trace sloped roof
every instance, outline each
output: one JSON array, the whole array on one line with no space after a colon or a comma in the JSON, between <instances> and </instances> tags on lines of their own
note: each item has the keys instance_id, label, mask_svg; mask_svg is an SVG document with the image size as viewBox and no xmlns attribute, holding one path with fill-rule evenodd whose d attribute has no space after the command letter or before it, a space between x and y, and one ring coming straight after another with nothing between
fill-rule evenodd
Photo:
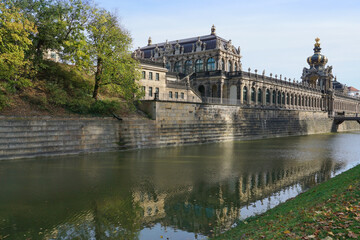
<instances>
[{"instance_id":1,"label":"sloped roof","mask_svg":"<svg viewBox=\"0 0 360 240\"><path fill-rule=\"evenodd\" d=\"M347 88L349 89L347 90L354 92L358 92L359 90L351 86Z\"/></svg>"},{"instance_id":2,"label":"sloped roof","mask_svg":"<svg viewBox=\"0 0 360 240\"><path fill-rule=\"evenodd\" d=\"M168 44L171 44L173 48L177 43L184 48L184 53L188 53L192 51L193 45L197 42L199 38L204 43L206 43L206 50L212 49L216 49L216 45L217 39L221 41L223 48L226 48L226 43L227 45L228 41L222 38L215 35L204 35L206 36L195 37L177 40L171 41L168 42ZM151 56L151 51L155 49L157 45L159 49L163 49L166 43L166 42L161 42L163 43L151 44L150 46L146 46L139 49L144 52L144 57L146 58L150 58Z\"/></svg>"}]
</instances>

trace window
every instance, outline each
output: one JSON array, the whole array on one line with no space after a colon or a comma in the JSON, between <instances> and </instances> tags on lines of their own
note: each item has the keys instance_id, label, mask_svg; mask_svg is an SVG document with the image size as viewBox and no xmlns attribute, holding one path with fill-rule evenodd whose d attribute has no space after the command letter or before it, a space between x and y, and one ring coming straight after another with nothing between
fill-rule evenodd
<instances>
[{"instance_id":1,"label":"window","mask_svg":"<svg viewBox=\"0 0 360 240\"><path fill-rule=\"evenodd\" d=\"M185 93L181 92L181 99L184 99L184 94Z\"/></svg>"},{"instance_id":2,"label":"window","mask_svg":"<svg viewBox=\"0 0 360 240\"><path fill-rule=\"evenodd\" d=\"M261 104L262 102L262 91L259 87L258 92L258 103Z\"/></svg>"},{"instance_id":3,"label":"window","mask_svg":"<svg viewBox=\"0 0 360 240\"><path fill-rule=\"evenodd\" d=\"M172 99L173 95L172 91L169 91L169 98Z\"/></svg>"},{"instance_id":4,"label":"window","mask_svg":"<svg viewBox=\"0 0 360 240\"><path fill-rule=\"evenodd\" d=\"M273 90L272 99L272 103L275 104L276 102L276 92L277 91Z\"/></svg>"},{"instance_id":5,"label":"window","mask_svg":"<svg viewBox=\"0 0 360 240\"><path fill-rule=\"evenodd\" d=\"M152 97L153 93L152 95L152 87L149 87L149 97Z\"/></svg>"},{"instance_id":6,"label":"window","mask_svg":"<svg viewBox=\"0 0 360 240\"><path fill-rule=\"evenodd\" d=\"M255 88L251 88L251 101L253 102L257 101L256 100Z\"/></svg>"},{"instance_id":7,"label":"window","mask_svg":"<svg viewBox=\"0 0 360 240\"><path fill-rule=\"evenodd\" d=\"M247 88L248 87L244 86L243 91L243 101L247 102L245 101L247 101Z\"/></svg>"},{"instance_id":8,"label":"window","mask_svg":"<svg viewBox=\"0 0 360 240\"><path fill-rule=\"evenodd\" d=\"M159 99L159 88L155 88L155 98Z\"/></svg>"},{"instance_id":9,"label":"window","mask_svg":"<svg viewBox=\"0 0 360 240\"><path fill-rule=\"evenodd\" d=\"M142 71L142 79L145 79L146 77L146 72L144 71Z\"/></svg>"},{"instance_id":10,"label":"window","mask_svg":"<svg viewBox=\"0 0 360 240\"><path fill-rule=\"evenodd\" d=\"M175 92L175 98L178 99L178 92Z\"/></svg>"},{"instance_id":11,"label":"window","mask_svg":"<svg viewBox=\"0 0 360 240\"><path fill-rule=\"evenodd\" d=\"M56 53L51 53L51 57L52 59L56 59Z\"/></svg>"},{"instance_id":12,"label":"window","mask_svg":"<svg viewBox=\"0 0 360 240\"><path fill-rule=\"evenodd\" d=\"M235 66L234 71L238 71L238 65L235 61Z\"/></svg>"},{"instance_id":13,"label":"window","mask_svg":"<svg viewBox=\"0 0 360 240\"><path fill-rule=\"evenodd\" d=\"M153 78L153 73L151 72L149 72L149 80L152 80Z\"/></svg>"},{"instance_id":14,"label":"window","mask_svg":"<svg viewBox=\"0 0 360 240\"><path fill-rule=\"evenodd\" d=\"M281 95L281 100L282 100L281 102L284 106L285 102L285 95L284 91Z\"/></svg>"},{"instance_id":15,"label":"window","mask_svg":"<svg viewBox=\"0 0 360 240\"><path fill-rule=\"evenodd\" d=\"M171 69L171 65L168 61L166 64L166 67L169 72Z\"/></svg>"},{"instance_id":16,"label":"window","mask_svg":"<svg viewBox=\"0 0 360 240\"><path fill-rule=\"evenodd\" d=\"M185 63L185 67L184 72L186 74L190 74L192 71L192 61L191 60L187 60Z\"/></svg>"},{"instance_id":17,"label":"window","mask_svg":"<svg viewBox=\"0 0 360 240\"><path fill-rule=\"evenodd\" d=\"M281 93L279 90L278 95L278 99L277 104L280 105L281 103Z\"/></svg>"},{"instance_id":18,"label":"window","mask_svg":"<svg viewBox=\"0 0 360 240\"><path fill-rule=\"evenodd\" d=\"M174 72L180 73L181 68L180 63L181 62L176 62L174 66Z\"/></svg>"},{"instance_id":19,"label":"window","mask_svg":"<svg viewBox=\"0 0 360 240\"><path fill-rule=\"evenodd\" d=\"M199 59L197 61L196 59L195 66L195 72L202 72L203 70L203 60Z\"/></svg>"},{"instance_id":20,"label":"window","mask_svg":"<svg viewBox=\"0 0 360 240\"><path fill-rule=\"evenodd\" d=\"M146 87L144 86L142 86L142 91L145 92L146 91Z\"/></svg>"},{"instance_id":21,"label":"window","mask_svg":"<svg viewBox=\"0 0 360 240\"><path fill-rule=\"evenodd\" d=\"M215 69L215 60L213 58L209 58L207 61L207 71L214 71Z\"/></svg>"},{"instance_id":22,"label":"window","mask_svg":"<svg viewBox=\"0 0 360 240\"><path fill-rule=\"evenodd\" d=\"M155 80L158 81L160 80L160 76L159 73L156 73L155 76Z\"/></svg>"},{"instance_id":23,"label":"window","mask_svg":"<svg viewBox=\"0 0 360 240\"><path fill-rule=\"evenodd\" d=\"M268 88L266 91L266 103L270 103L270 92Z\"/></svg>"}]
</instances>

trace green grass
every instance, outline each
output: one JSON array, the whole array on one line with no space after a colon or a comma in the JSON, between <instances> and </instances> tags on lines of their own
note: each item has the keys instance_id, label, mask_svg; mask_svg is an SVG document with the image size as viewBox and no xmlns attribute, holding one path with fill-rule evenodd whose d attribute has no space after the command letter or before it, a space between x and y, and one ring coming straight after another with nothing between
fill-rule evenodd
<instances>
[{"instance_id":1,"label":"green grass","mask_svg":"<svg viewBox=\"0 0 360 240\"><path fill-rule=\"evenodd\" d=\"M360 165L337 176L282 204L272 209L261 215L249 218L245 221L239 222L238 226L213 239L325 239L356 239L360 238Z\"/></svg>"}]
</instances>

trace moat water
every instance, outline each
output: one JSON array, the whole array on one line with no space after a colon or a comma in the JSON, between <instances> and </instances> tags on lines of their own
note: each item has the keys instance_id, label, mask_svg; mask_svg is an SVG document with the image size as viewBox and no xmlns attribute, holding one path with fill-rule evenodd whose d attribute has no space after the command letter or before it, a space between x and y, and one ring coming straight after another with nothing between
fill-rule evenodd
<instances>
[{"instance_id":1,"label":"moat water","mask_svg":"<svg viewBox=\"0 0 360 240\"><path fill-rule=\"evenodd\" d=\"M0 162L0 239L175 239L205 239L233 227L237 221L262 212L360 163L360 132L306 136L250 141L221 143L192 146L73 156L6 161Z\"/></svg>"}]
</instances>

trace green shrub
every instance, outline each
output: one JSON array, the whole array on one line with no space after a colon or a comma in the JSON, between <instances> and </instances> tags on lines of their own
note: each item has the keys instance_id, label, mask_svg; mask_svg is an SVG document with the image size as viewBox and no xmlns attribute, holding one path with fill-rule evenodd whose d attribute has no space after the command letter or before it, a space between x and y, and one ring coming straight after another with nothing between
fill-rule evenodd
<instances>
[{"instance_id":1,"label":"green shrub","mask_svg":"<svg viewBox=\"0 0 360 240\"><path fill-rule=\"evenodd\" d=\"M98 100L91 105L90 109L90 113L96 115L109 115L116 111L116 110L120 109L121 105L121 103L117 101L103 100L104 101Z\"/></svg>"}]
</instances>

